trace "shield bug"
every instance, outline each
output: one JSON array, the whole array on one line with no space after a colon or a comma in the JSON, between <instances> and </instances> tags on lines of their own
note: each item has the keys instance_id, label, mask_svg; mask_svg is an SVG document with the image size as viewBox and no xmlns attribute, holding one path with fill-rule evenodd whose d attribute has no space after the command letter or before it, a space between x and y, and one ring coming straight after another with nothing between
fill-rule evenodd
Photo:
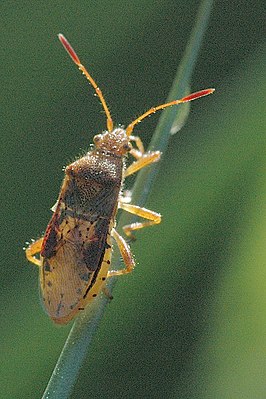
<instances>
[{"instance_id":1,"label":"shield bug","mask_svg":"<svg viewBox=\"0 0 266 399\"><path fill-rule=\"evenodd\" d=\"M38 266L40 271L40 287L44 306L49 316L57 323L64 324L68 322L105 288L106 281L109 277L122 275L133 270L135 263L128 244L115 228L117 210L120 208L146 220L128 225L123 227L125 234L130 237L133 231L149 226L160 223L161 217L159 213L128 203L123 197L122 192L123 182L126 177L159 160L161 155L159 151L145 152L141 139L132 134L134 127L145 118L159 110L196 99L212 93L215 89L208 89L197 92L180 99L154 107L149 110L129 124L126 128L120 127L114 127L110 112L103 95L97 84L80 61L76 53L64 36L59 33L59 39L71 58L93 87L104 109L107 120L107 130L94 136L94 147L87 154L66 167L64 178L57 202L53 208L53 214L43 237L32 243L26 250L27 259ZM110 270L112 250L112 238L117 243L126 268L119 270ZM124 161L129 153L135 159L127 168Z\"/></svg>"}]
</instances>

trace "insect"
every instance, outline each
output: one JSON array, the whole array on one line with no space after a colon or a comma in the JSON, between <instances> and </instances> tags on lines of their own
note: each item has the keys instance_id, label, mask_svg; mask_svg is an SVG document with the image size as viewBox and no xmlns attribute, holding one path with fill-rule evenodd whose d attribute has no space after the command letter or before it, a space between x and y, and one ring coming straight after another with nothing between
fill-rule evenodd
<instances>
[{"instance_id":1,"label":"insect","mask_svg":"<svg viewBox=\"0 0 266 399\"><path fill-rule=\"evenodd\" d=\"M123 227L124 232L128 237L132 236L132 232L161 222L161 214L126 202L122 194L123 181L126 177L155 162L159 161L161 155L160 151L145 152L141 139L136 136L132 135L134 127L145 118L159 110L178 104L187 102L212 93L215 89L208 89L197 92L180 99L154 107L149 110L129 124L126 128L113 126L112 118L104 97L97 84L80 61L76 53L64 36L59 34L59 39L71 58L93 87L104 109L107 120L107 130L94 136L94 147L84 156L67 166L65 170L65 175L58 199L53 209L53 214L43 237L31 243L26 250L27 259L39 267L40 275L40 289L45 309L53 321L60 324L66 324L95 297L105 288L106 280L112 276L118 276L131 272L135 264L130 248L125 240L115 229L117 209L119 208L146 220L130 224ZM125 265L124 269L118 270L110 270L112 250L112 238L117 243ZM125 164L125 158L129 154L135 159L127 168Z\"/></svg>"}]
</instances>

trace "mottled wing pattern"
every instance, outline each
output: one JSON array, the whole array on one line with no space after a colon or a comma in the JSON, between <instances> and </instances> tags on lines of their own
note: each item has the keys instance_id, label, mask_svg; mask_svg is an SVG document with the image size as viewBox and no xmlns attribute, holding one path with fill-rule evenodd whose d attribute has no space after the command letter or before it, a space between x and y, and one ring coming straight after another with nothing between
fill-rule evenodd
<instances>
[{"instance_id":1,"label":"mottled wing pattern","mask_svg":"<svg viewBox=\"0 0 266 399\"><path fill-rule=\"evenodd\" d=\"M95 281L103 260L106 249L111 247L107 243L110 221L104 218L96 218L91 215L84 215L80 216L76 215L72 212L65 211L64 204L59 204L46 233L43 248L41 254L43 258L43 266L41 269L41 291L45 307L51 318L58 322L62 319L62 322L72 314L77 312L77 307L81 306L89 290L93 285Z\"/></svg>"}]
</instances>

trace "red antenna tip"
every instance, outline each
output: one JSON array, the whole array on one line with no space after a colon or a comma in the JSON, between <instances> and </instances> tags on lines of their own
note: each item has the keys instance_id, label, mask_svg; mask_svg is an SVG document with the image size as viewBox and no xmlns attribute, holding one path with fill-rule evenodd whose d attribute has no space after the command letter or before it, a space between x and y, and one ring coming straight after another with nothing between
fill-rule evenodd
<instances>
[{"instance_id":1,"label":"red antenna tip","mask_svg":"<svg viewBox=\"0 0 266 399\"><path fill-rule=\"evenodd\" d=\"M62 33L58 34L58 37L63 46L70 56L74 62L78 65L82 64L81 63L76 53L68 41Z\"/></svg>"},{"instance_id":2,"label":"red antenna tip","mask_svg":"<svg viewBox=\"0 0 266 399\"><path fill-rule=\"evenodd\" d=\"M205 89L191 94L181 99L182 102L186 102L194 100L201 97L206 96L213 93L216 90L213 88L209 88L211 89Z\"/></svg>"}]
</instances>

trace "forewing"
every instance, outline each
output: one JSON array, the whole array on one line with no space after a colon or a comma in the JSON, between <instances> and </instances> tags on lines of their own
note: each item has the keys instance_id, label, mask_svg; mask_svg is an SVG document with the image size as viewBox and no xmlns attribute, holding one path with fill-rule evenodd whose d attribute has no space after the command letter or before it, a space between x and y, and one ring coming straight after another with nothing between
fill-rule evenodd
<instances>
[{"instance_id":1,"label":"forewing","mask_svg":"<svg viewBox=\"0 0 266 399\"><path fill-rule=\"evenodd\" d=\"M93 286L101 266L105 251L110 246L106 244L109 224L108 220L100 218L95 220L87 215L86 218L69 216L65 215L60 224L54 228L50 229L50 235L47 236L47 242L51 242L50 236L54 240L53 251L50 246L46 251L51 255L48 257L44 257L41 272L41 287L42 295L45 307L51 318L58 322L64 322L77 312L90 287Z\"/></svg>"}]
</instances>

